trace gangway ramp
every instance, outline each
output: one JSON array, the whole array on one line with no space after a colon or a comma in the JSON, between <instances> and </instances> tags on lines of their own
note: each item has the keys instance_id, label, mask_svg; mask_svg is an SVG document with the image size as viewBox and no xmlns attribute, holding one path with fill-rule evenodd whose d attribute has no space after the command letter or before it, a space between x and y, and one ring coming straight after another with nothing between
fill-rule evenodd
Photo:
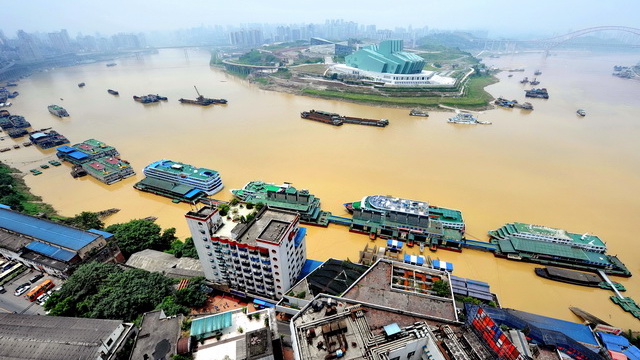
<instances>
[{"instance_id":1,"label":"gangway ramp","mask_svg":"<svg viewBox=\"0 0 640 360\"><path fill-rule=\"evenodd\" d=\"M492 243L481 241L467 239L463 239L462 246L471 249L484 251L495 252L497 249L497 245Z\"/></svg>"},{"instance_id":2,"label":"gangway ramp","mask_svg":"<svg viewBox=\"0 0 640 360\"><path fill-rule=\"evenodd\" d=\"M333 223L335 224L347 226L351 226L352 224L352 220L353 219L344 217L333 215L329 215L328 218L329 223Z\"/></svg>"}]
</instances>

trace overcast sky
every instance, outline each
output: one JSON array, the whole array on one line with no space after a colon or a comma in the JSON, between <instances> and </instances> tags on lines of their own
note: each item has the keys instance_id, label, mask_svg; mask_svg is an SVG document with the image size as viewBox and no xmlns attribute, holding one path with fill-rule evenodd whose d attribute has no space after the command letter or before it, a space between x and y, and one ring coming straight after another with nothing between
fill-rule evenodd
<instances>
[{"instance_id":1,"label":"overcast sky","mask_svg":"<svg viewBox=\"0 0 640 360\"><path fill-rule=\"evenodd\" d=\"M531 1L497 0L282 0L275 1L263 0L105 0L3 0L0 9L0 29L9 37L14 37L17 30L49 32L66 28L73 37L79 32L86 34L101 33L138 32L220 25L237 25L249 23L323 23L327 19L342 19L363 24L374 24L381 28L392 28L398 26L428 27L446 30L488 30L490 36L507 36L511 34L560 34L589 27L608 25L640 27L640 0L541 0Z\"/></svg>"}]
</instances>

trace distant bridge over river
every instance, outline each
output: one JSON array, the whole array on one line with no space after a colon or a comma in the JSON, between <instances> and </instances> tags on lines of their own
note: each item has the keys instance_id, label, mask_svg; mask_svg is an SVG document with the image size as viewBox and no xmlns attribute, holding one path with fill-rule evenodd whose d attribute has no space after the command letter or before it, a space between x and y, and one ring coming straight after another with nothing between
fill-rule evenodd
<instances>
[{"instance_id":1,"label":"distant bridge over river","mask_svg":"<svg viewBox=\"0 0 640 360\"><path fill-rule=\"evenodd\" d=\"M512 53L528 49L539 49L544 51L547 55L550 50L569 43L575 39L591 33L607 32L612 31L619 32L623 35L627 35L618 42L607 42L603 38L603 43L587 43L583 44L585 47L640 48L640 29L631 27L621 26L599 26L587 28L561 35L547 38L528 40L511 40L507 39L501 40L489 40L485 41L484 50L481 52L495 52Z\"/></svg>"}]
</instances>

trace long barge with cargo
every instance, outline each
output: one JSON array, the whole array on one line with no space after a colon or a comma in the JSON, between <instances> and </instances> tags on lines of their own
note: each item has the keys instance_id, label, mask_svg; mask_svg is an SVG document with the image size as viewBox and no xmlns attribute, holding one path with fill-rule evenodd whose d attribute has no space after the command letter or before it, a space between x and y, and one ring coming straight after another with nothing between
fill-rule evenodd
<instances>
[{"instance_id":1,"label":"long barge with cargo","mask_svg":"<svg viewBox=\"0 0 640 360\"><path fill-rule=\"evenodd\" d=\"M551 280L577 285L592 287L598 287L604 289L612 289L608 282L607 282L598 275L592 273L588 273L560 268L550 266L548 267L534 269L536 275ZM623 285L616 282L612 282L618 291L626 291Z\"/></svg>"},{"instance_id":2,"label":"long barge with cargo","mask_svg":"<svg viewBox=\"0 0 640 360\"><path fill-rule=\"evenodd\" d=\"M344 116L334 113L318 110L311 110L301 112L301 118L317 121L336 126L344 125L345 123L350 124L367 125L369 126L386 127L390 122L386 119L380 119L378 120L348 116Z\"/></svg>"},{"instance_id":3,"label":"long barge with cargo","mask_svg":"<svg viewBox=\"0 0 640 360\"><path fill-rule=\"evenodd\" d=\"M206 98L202 95L198 91L197 87L194 86L195 89L198 96L195 100L180 98L179 101L181 103L198 105L203 106L207 106L215 104L227 104L227 100L225 99Z\"/></svg>"}]
</instances>

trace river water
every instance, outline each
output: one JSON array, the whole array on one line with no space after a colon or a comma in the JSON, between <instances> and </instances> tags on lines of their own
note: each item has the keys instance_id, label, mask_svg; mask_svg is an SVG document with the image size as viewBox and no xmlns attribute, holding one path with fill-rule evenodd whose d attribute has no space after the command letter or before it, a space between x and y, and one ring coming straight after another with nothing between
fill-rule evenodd
<instances>
[{"instance_id":1,"label":"river water","mask_svg":"<svg viewBox=\"0 0 640 360\"><path fill-rule=\"evenodd\" d=\"M64 215L115 208L122 210L108 219L108 224L155 215L160 226L177 228L179 237L189 236L184 214L191 206L133 189L132 185L142 178L142 167L158 159L170 159L219 170L226 188L214 197L230 200L230 189L241 187L251 179L280 183L287 181L322 198L323 208L338 215L347 215L341 204L376 193L427 201L435 205L460 209L465 217L469 238L487 240L486 232L513 220L599 235L636 276L629 279L613 278L628 287L627 295L640 301L640 254L634 226L640 213L640 148L637 143L640 136L640 82L611 77L612 65L632 65L638 61L638 54L561 53L544 59L541 54L523 54L486 60L487 64L502 68L526 68L525 73L499 73L500 82L487 88L493 95L524 101L524 86L518 81L540 68L540 86L549 89L550 100L530 99L536 110L496 109L479 114L479 119L494 122L488 126L453 125L446 122L452 112L432 112L429 118L409 117L408 110L369 106L269 92L208 66L209 53L197 50L163 50L159 54L119 59L117 66L107 67L102 63L50 70L19 81L20 94L10 112L23 115L37 128L52 127L77 143L92 137L117 147L123 159L130 161L139 175L107 187L91 177L72 179L68 165L48 169L40 176L24 176L29 187ZM638 321L608 300L612 292L549 281L533 274L534 265L499 259L481 251L465 250L461 253L442 251L425 255L454 263L456 275L489 282L504 306L575 321L579 321L567 307L575 305L620 327L639 329ZM330 258L357 260L359 251L370 241L366 236L350 233L344 227L333 225L326 229L310 227L307 239L308 258L319 260ZM388 118L391 123L386 129L352 125L335 127L299 118L300 111L318 109L359 117ZM25 172L54 157L54 151L29 147L0 154L0 159ZM222 97L230 100L227 106L202 107L179 104L177 98L196 98L194 84L206 97ZM155 93L169 97L169 102L145 105L132 101L132 95ZM49 114L46 107L53 103L64 106L72 116L60 119ZM589 113L583 118L575 114L582 107ZM107 94L108 88L120 91L119 97ZM15 140L5 139L0 145L11 146Z\"/></svg>"}]
</instances>

